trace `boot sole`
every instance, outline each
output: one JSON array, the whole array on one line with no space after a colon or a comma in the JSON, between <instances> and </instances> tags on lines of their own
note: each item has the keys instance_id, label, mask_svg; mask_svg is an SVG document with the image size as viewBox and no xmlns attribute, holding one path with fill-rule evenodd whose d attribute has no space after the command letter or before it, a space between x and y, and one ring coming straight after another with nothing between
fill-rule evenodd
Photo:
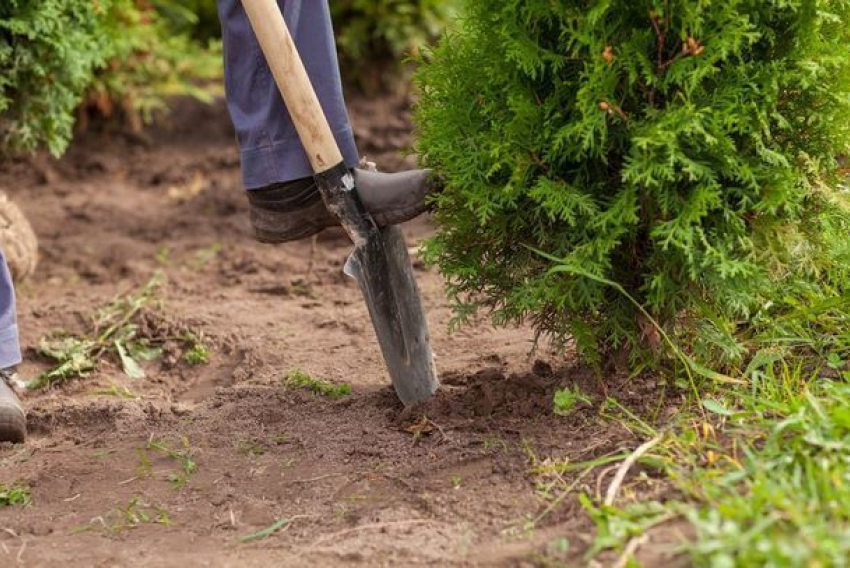
<instances>
[{"instance_id":1,"label":"boot sole","mask_svg":"<svg viewBox=\"0 0 850 568\"><path fill-rule=\"evenodd\" d=\"M313 207L299 212L289 212L283 213L265 210L252 209L252 221L256 241L266 244L280 244L303 239L311 237L330 227L339 226L335 219L331 218L324 207L322 202ZM422 214L428 210L428 205L423 205L373 214L373 219L379 227L383 227L400 224L410 220ZM297 225L287 227L294 217L305 219L319 219L319 221L305 221ZM282 231L279 227L286 227Z\"/></svg>"}]
</instances>

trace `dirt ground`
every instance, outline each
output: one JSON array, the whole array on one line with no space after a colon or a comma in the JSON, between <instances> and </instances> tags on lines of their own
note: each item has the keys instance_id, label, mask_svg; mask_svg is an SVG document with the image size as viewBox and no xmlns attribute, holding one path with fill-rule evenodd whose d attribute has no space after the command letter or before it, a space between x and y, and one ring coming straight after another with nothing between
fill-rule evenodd
<instances>
[{"instance_id":1,"label":"dirt ground","mask_svg":"<svg viewBox=\"0 0 850 568\"><path fill-rule=\"evenodd\" d=\"M496 565L584 564L583 555L593 537L593 524L572 496L542 517L549 503L532 468L536 461L584 460L636 447L639 442L619 424L597 418L598 381L543 345L532 355L533 335L526 329L496 330L485 324L447 333L449 314L438 272L415 264L431 327L443 388L425 407L405 412L391 390L357 285L340 274L349 246L341 232L326 232L313 247L309 241L276 247L253 243L239 183L238 155L224 108L182 103L171 122L140 135L88 132L60 162L42 157L0 164L0 184L27 213L40 239L41 259L37 274L19 289L19 311L25 357L20 373L32 379L49 366L35 351L41 337L58 331L85 332L91 314L115 297L145 283L160 269L167 278L158 295L166 321L201 332L213 348L210 363L196 367L175 359L146 363L146 379L129 380L114 361L104 363L90 376L45 391L24 393L32 433L26 446L0 445L0 483L26 482L33 489L30 506L0 508L0 565L165 566ZM412 140L405 100L354 100L350 109L362 152L389 172L413 164L399 153ZM335 401L281 384L292 368L302 368L316 378L351 385L351 395ZM596 399L566 418L553 415L551 400L556 387L577 384ZM639 405L652 397L637 384L612 381L607 386L623 402ZM195 469L180 483L181 461L148 447L152 440L191 454ZM433 229L426 218L404 228L412 248ZM289 522L267 538L244 542L240 539L289 518ZM114 384L131 389L136 399L93 393ZM595 479L587 478L587 490L595 492Z\"/></svg>"}]
</instances>

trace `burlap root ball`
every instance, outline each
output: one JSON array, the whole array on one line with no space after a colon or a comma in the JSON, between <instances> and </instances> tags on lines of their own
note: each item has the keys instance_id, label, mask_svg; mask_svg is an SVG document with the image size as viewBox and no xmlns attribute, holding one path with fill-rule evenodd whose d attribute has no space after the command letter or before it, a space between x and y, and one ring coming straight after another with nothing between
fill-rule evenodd
<instances>
[{"instance_id":1,"label":"burlap root ball","mask_svg":"<svg viewBox=\"0 0 850 568\"><path fill-rule=\"evenodd\" d=\"M9 199L5 192L0 191L0 249L5 257L15 283L21 283L34 272L38 259L38 245L37 238L27 218L14 202Z\"/></svg>"}]
</instances>

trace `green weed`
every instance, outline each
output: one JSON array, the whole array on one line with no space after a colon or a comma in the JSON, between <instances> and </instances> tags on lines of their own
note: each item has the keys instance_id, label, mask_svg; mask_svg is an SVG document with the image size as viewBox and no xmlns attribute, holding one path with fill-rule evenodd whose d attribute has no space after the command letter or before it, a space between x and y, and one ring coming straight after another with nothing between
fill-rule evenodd
<instances>
[{"instance_id":1,"label":"green weed","mask_svg":"<svg viewBox=\"0 0 850 568\"><path fill-rule=\"evenodd\" d=\"M269 537L291 523L292 519L283 518L263 530L240 537L240 542L251 542L264 539Z\"/></svg>"},{"instance_id":2,"label":"green weed","mask_svg":"<svg viewBox=\"0 0 850 568\"><path fill-rule=\"evenodd\" d=\"M252 440L241 440L237 442L236 446L239 452L247 455L256 457L264 455L267 449L261 444Z\"/></svg>"},{"instance_id":3,"label":"green weed","mask_svg":"<svg viewBox=\"0 0 850 568\"><path fill-rule=\"evenodd\" d=\"M38 347L39 354L56 362L56 366L46 371L27 386L32 389L44 388L77 377L84 376L96 368L98 361L112 353L117 355L125 374L131 378L144 378L144 372L139 362L156 358L161 352L156 346L152 346L147 339L138 337L138 327L134 321L143 309L155 302L157 293L162 283L162 273L158 273L137 291L117 298L96 313L92 318L92 333L80 336L58 336L42 338Z\"/></svg>"},{"instance_id":4,"label":"green weed","mask_svg":"<svg viewBox=\"0 0 850 568\"><path fill-rule=\"evenodd\" d=\"M343 520L349 513L349 507L347 503L342 503L334 506L334 511L333 515L336 520Z\"/></svg>"},{"instance_id":5,"label":"green weed","mask_svg":"<svg viewBox=\"0 0 850 568\"><path fill-rule=\"evenodd\" d=\"M163 281L163 273L157 272L146 284L137 290L117 298L95 313L91 319L91 330L81 335L55 334L41 339L38 348L39 355L56 362L55 366L43 373L27 385L32 389L44 388L75 378L85 376L96 369L102 360L111 357L119 363L125 375L132 379L141 379L146 376L142 363L155 360L162 356L162 346L169 341L176 342L184 351L184 359L188 364L195 365L208 362L211 350L204 344L202 335L191 331L180 330L173 332L165 331L155 337L145 337L140 334L143 313L148 313L160 303L158 297ZM112 390L100 391L99 394L130 398L135 396L130 390L116 387Z\"/></svg>"},{"instance_id":6,"label":"green weed","mask_svg":"<svg viewBox=\"0 0 850 568\"><path fill-rule=\"evenodd\" d=\"M271 441L278 445L282 445L291 441L291 437L285 432L282 432L275 434L271 437Z\"/></svg>"},{"instance_id":7,"label":"green weed","mask_svg":"<svg viewBox=\"0 0 850 568\"><path fill-rule=\"evenodd\" d=\"M13 485L0 484L0 508L11 506L25 506L29 504L31 500L31 492L28 485L22 483L12 484Z\"/></svg>"},{"instance_id":8,"label":"green weed","mask_svg":"<svg viewBox=\"0 0 850 568\"><path fill-rule=\"evenodd\" d=\"M32 389L44 388L77 377L85 376L97 366L93 356L96 350L96 342L84 338L64 337L55 339L41 338L37 350L40 355L57 362L58 365L46 371L27 386Z\"/></svg>"},{"instance_id":9,"label":"green weed","mask_svg":"<svg viewBox=\"0 0 850 568\"><path fill-rule=\"evenodd\" d=\"M578 387L572 388L566 388L557 390L554 394L553 399L553 412L558 415L562 416L566 416L572 413L578 403L590 404L591 400L585 395L581 391Z\"/></svg>"},{"instance_id":10,"label":"green weed","mask_svg":"<svg viewBox=\"0 0 850 568\"><path fill-rule=\"evenodd\" d=\"M186 339L191 342L191 347L184 353L184 360L190 365L195 366L204 365L209 362L211 355L211 351L208 346L204 343L202 337L192 335Z\"/></svg>"},{"instance_id":11,"label":"green weed","mask_svg":"<svg viewBox=\"0 0 850 568\"><path fill-rule=\"evenodd\" d=\"M188 263L189 268L196 271L204 268L219 256L223 248L221 244L217 243L205 248L197 251L193 260Z\"/></svg>"},{"instance_id":12,"label":"green weed","mask_svg":"<svg viewBox=\"0 0 850 568\"><path fill-rule=\"evenodd\" d=\"M125 386L113 383L107 388L95 390L92 394L99 396L108 396L130 400L138 398L136 394L132 390Z\"/></svg>"},{"instance_id":13,"label":"green weed","mask_svg":"<svg viewBox=\"0 0 850 568\"><path fill-rule=\"evenodd\" d=\"M145 478L153 476L153 469L152 464L145 448L140 448L136 450L139 455L139 463L136 469L136 475L140 478Z\"/></svg>"},{"instance_id":14,"label":"green weed","mask_svg":"<svg viewBox=\"0 0 850 568\"><path fill-rule=\"evenodd\" d=\"M168 246L163 246L156 252L155 257L156 262L161 265L165 266L169 263L171 256L171 250Z\"/></svg>"},{"instance_id":15,"label":"green weed","mask_svg":"<svg viewBox=\"0 0 850 568\"><path fill-rule=\"evenodd\" d=\"M287 377L284 381L284 385L288 387L300 388L308 390L315 394L335 399L349 395L351 391L350 385L346 384L339 385L323 380L315 379L303 370L298 369L294 369L289 372Z\"/></svg>"},{"instance_id":16,"label":"green weed","mask_svg":"<svg viewBox=\"0 0 850 568\"><path fill-rule=\"evenodd\" d=\"M168 446L165 442L153 439L149 441L145 449L156 451L178 462L181 470L169 472L168 479L176 489L181 489L186 485L190 476L197 470L197 465L193 458L195 451L191 446L187 438L184 436L181 440L181 447L177 449ZM147 468L150 472L150 463L145 451L142 451L143 461L147 464Z\"/></svg>"},{"instance_id":17,"label":"green weed","mask_svg":"<svg viewBox=\"0 0 850 568\"><path fill-rule=\"evenodd\" d=\"M621 551L633 539L639 537L651 529L679 516L675 507L655 501L643 503L633 503L623 508L605 506L595 507L588 495L580 495L580 502L589 513L597 529L594 541L586 556L590 559L601 551L613 549Z\"/></svg>"},{"instance_id":18,"label":"green weed","mask_svg":"<svg viewBox=\"0 0 850 568\"><path fill-rule=\"evenodd\" d=\"M690 478L676 470L679 488L694 500L683 513L697 531L697 538L688 548L696 562L735 563L739 565L837 566L850 564L850 386L842 382L821 381L792 369L786 369L778 373L769 373L754 395L736 393L725 435L731 438L702 468L695 469ZM788 385L798 385L801 390L787 391Z\"/></svg>"},{"instance_id":19,"label":"green weed","mask_svg":"<svg viewBox=\"0 0 850 568\"><path fill-rule=\"evenodd\" d=\"M488 435L483 438L482 442L483 450L487 452L498 449L501 453L508 454L508 446L506 442L501 438L497 436L493 435Z\"/></svg>"}]
</instances>

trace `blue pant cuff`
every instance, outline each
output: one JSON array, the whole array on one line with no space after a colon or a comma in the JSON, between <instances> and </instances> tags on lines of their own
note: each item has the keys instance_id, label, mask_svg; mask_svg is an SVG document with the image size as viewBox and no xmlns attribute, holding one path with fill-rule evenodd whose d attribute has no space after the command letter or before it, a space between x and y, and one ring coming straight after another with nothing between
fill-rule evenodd
<instances>
[{"instance_id":1,"label":"blue pant cuff","mask_svg":"<svg viewBox=\"0 0 850 568\"><path fill-rule=\"evenodd\" d=\"M241 150L241 165L244 186L247 190L263 188L273 184L286 182L313 176L312 167L300 141L296 138L281 141L268 146ZM350 127L335 132L334 135L342 153L347 166L354 169L359 163L359 157Z\"/></svg>"},{"instance_id":2,"label":"blue pant cuff","mask_svg":"<svg viewBox=\"0 0 850 568\"><path fill-rule=\"evenodd\" d=\"M0 370L17 365L22 361L17 324L0 330Z\"/></svg>"}]
</instances>

